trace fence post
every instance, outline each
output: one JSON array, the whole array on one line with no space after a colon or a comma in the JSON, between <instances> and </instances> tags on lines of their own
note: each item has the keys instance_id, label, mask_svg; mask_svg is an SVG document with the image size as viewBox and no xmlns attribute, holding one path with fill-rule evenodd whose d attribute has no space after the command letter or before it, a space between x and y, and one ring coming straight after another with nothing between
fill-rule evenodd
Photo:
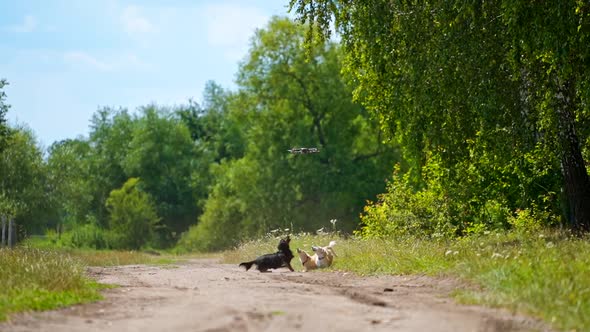
<instances>
[{"instance_id":1,"label":"fence post","mask_svg":"<svg viewBox=\"0 0 590 332\"><path fill-rule=\"evenodd\" d=\"M0 247L4 247L6 243L6 218L3 214L1 217L0 215L1 223L1 238Z\"/></svg>"},{"instance_id":2,"label":"fence post","mask_svg":"<svg viewBox=\"0 0 590 332\"><path fill-rule=\"evenodd\" d=\"M10 218L8 224L8 247L11 248L14 246L15 239L14 238L14 227L14 219Z\"/></svg>"}]
</instances>

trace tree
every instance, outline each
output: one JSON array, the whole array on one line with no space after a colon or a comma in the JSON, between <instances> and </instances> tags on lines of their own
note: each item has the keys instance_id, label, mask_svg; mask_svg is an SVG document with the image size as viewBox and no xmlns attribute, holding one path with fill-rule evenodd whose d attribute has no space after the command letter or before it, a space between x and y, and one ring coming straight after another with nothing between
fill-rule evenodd
<instances>
[{"instance_id":1,"label":"tree","mask_svg":"<svg viewBox=\"0 0 590 332\"><path fill-rule=\"evenodd\" d=\"M198 208L197 215L200 216L203 212L203 208L209 196L210 189L215 183L216 179L212 170L221 163L226 162L243 157L245 148L244 127L243 121L231 115L229 111L231 100L235 99L233 94L223 89L211 80L206 85L203 97L204 100L202 106L192 102L188 105L176 108L174 112L188 128L194 143L194 152L191 164L192 172L191 178L196 202Z\"/></svg>"},{"instance_id":2,"label":"tree","mask_svg":"<svg viewBox=\"0 0 590 332\"><path fill-rule=\"evenodd\" d=\"M264 165L269 176L262 176L268 183L262 183L260 187L274 194L262 200L269 205L266 211L276 211L267 220L275 220L283 218L294 219L293 224L307 228L320 227L332 218L340 219L343 230L350 230L356 227L356 217L364 200L373 196L377 188L383 188L385 175L395 159L394 150L381 142L381 132L363 108L351 102L351 92L346 83L347 77L340 75L340 49L334 44L321 45L311 50L309 59L300 47L304 39L303 29L287 19L274 18L268 25L268 29L258 31L253 41L249 56L239 70L238 83L249 100L239 102L260 111L250 113L251 128L248 132L249 143L246 158L250 157ZM291 158L285 154L286 149L295 146L319 147L321 153L315 158ZM262 223L256 222L253 227L259 227Z\"/></svg>"},{"instance_id":3,"label":"tree","mask_svg":"<svg viewBox=\"0 0 590 332\"><path fill-rule=\"evenodd\" d=\"M254 37L248 57L241 65L237 82L240 90L229 98L227 123L239 124L245 141L244 157L224 160L212 170L215 181L198 223L180 242L201 249L219 249L232 245L244 237L259 236L277 228L292 228L309 231L328 226L331 219L340 219L339 228L344 231L350 231L356 227L363 202L383 190L387 173L396 158L395 149L382 142L379 128L362 107L351 102L351 95L345 78L340 73L340 54L337 45L327 44L313 49L313 60L307 61L304 50L299 47L304 39L304 30L287 19L273 18L266 29L259 30ZM294 146L318 147L321 153L304 157L291 155L286 151Z\"/></svg>"},{"instance_id":4,"label":"tree","mask_svg":"<svg viewBox=\"0 0 590 332\"><path fill-rule=\"evenodd\" d=\"M138 177L142 179L144 190L154 198L158 214L162 219L162 227L161 231L166 239L171 241L176 240L175 236L186 230L197 217L198 212L196 204L197 196L193 186L192 176L196 175L191 171L196 163L193 143L188 129L182 121L174 117L172 113L152 105L141 109L141 116L135 120L134 128L131 134L132 138L126 144L128 148L127 154L122 158L121 165L125 174L130 177Z\"/></svg>"},{"instance_id":5,"label":"tree","mask_svg":"<svg viewBox=\"0 0 590 332\"><path fill-rule=\"evenodd\" d=\"M416 4L400 1L377 0L368 2L321 0L316 1L292 0L290 4L301 20L310 24L308 38L319 37L320 41L330 36L329 23L334 19L346 53L345 67L359 82L354 96L378 116L392 138L399 142L422 185L432 185L433 176L453 202L470 202L453 208L455 223L477 219L487 200L493 199L508 206L511 210L546 205L556 213L560 179L568 202L572 226L577 229L587 229L590 208L589 183L580 142L588 138L587 83L588 59L588 5L573 1L538 5L523 1L470 2L460 1L432 1ZM563 171L561 179L552 174Z\"/></svg>"},{"instance_id":6,"label":"tree","mask_svg":"<svg viewBox=\"0 0 590 332\"><path fill-rule=\"evenodd\" d=\"M0 79L0 154L3 151L7 143L8 137L10 132L7 124L6 115L11 105L5 104L6 93L3 90L8 83L5 79Z\"/></svg>"},{"instance_id":7,"label":"tree","mask_svg":"<svg viewBox=\"0 0 590 332\"><path fill-rule=\"evenodd\" d=\"M92 116L88 141L90 149L87 159L87 167L89 176L87 185L92 196L91 205L89 213L101 226L106 227L108 223L108 219L105 202L112 190L121 187L130 177L123 168L123 162L129 152L129 143L132 139L134 120L126 109L101 108Z\"/></svg>"},{"instance_id":8,"label":"tree","mask_svg":"<svg viewBox=\"0 0 590 332\"><path fill-rule=\"evenodd\" d=\"M47 173L49 185L49 196L56 211L55 219L46 226L51 227L57 227L58 232L62 230L65 224L70 228L76 225L83 224L91 213L92 194L91 190L92 175L89 171L89 164L88 159L91 153L91 149L88 141L81 139L66 139L52 144L48 149L47 166Z\"/></svg>"},{"instance_id":9,"label":"tree","mask_svg":"<svg viewBox=\"0 0 590 332\"><path fill-rule=\"evenodd\" d=\"M8 208L10 211L0 211L0 214L7 213L13 216L18 224L23 226L27 232L39 231L46 220L45 216L49 213L51 208L47 194L47 183L46 172L42 157L41 150L37 147L35 139L31 131L25 128L12 129L5 149L0 155L0 199L5 202L0 207Z\"/></svg>"},{"instance_id":10,"label":"tree","mask_svg":"<svg viewBox=\"0 0 590 332\"><path fill-rule=\"evenodd\" d=\"M153 239L154 232L159 220L155 207L154 202L148 194L141 190L141 181L137 178L130 178L120 189L116 189L111 192L106 202L106 206L109 213L109 227L113 238L112 247L117 248L139 249Z\"/></svg>"},{"instance_id":11,"label":"tree","mask_svg":"<svg viewBox=\"0 0 590 332\"><path fill-rule=\"evenodd\" d=\"M526 1L504 1L502 20L509 32L510 43L508 44L515 76L525 85L529 86L528 93L533 99L532 106L540 111L539 125L549 134L555 134L556 140L548 142L554 147L561 164L564 191L568 209L567 213L570 224L575 230L590 231L590 182L581 144L586 139L582 135L587 134L589 120L588 115L590 95L588 90L590 67L588 41L590 37L590 4L582 1L563 1L552 3L532 4Z\"/></svg>"}]
</instances>

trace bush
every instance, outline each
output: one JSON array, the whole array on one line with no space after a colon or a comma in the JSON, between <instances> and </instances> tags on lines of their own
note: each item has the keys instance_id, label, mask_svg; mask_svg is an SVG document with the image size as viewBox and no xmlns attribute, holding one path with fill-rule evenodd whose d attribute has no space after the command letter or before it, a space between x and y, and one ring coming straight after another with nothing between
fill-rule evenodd
<instances>
[{"instance_id":1,"label":"bush","mask_svg":"<svg viewBox=\"0 0 590 332\"><path fill-rule=\"evenodd\" d=\"M364 237L374 238L410 235L417 235L446 236L454 233L456 229L450 222L448 205L443 195L434 190L423 189L415 192L410 183L409 174L401 175L399 165L394 168L393 180L388 184L386 193L379 195L377 202L368 202L361 217L362 228L354 233Z\"/></svg>"},{"instance_id":2,"label":"bush","mask_svg":"<svg viewBox=\"0 0 590 332\"><path fill-rule=\"evenodd\" d=\"M106 202L106 207L110 214L109 218L110 234L110 244L112 248L121 249L139 249L153 239L155 229L159 220L152 198L146 193L139 189L140 180L137 178L129 178L121 189L113 190Z\"/></svg>"},{"instance_id":3,"label":"bush","mask_svg":"<svg viewBox=\"0 0 590 332\"><path fill-rule=\"evenodd\" d=\"M177 245L177 249L182 252L206 252L217 251L229 248L239 243L240 239L239 225L219 222L212 219L206 219L200 221L197 225L191 226L187 232L183 233Z\"/></svg>"},{"instance_id":4,"label":"bush","mask_svg":"<svg viewBox=\"0 0 590 332\"><path fill-rule=\"evenodd\" d=\"M533 207L528 209L517 209L514 214L508 217L508 222L516 232L527 233L536 233L546 226L554 225L558 223L558 218L546 210L542 210L533 205Z\"/></svg>"},{"instance_id":5,"label":"bush","mask_svg":"<svg viewBox=\"0 0 590 332\"><path fill-rule=\"evenodd\" d=\"M108 232L100 227L95 223L89 223L82 225L76 225L73 229L62 234L61 238L57 242L63 246L81 248L105 249L109 247Z\"/></svg>"}]
</instances>

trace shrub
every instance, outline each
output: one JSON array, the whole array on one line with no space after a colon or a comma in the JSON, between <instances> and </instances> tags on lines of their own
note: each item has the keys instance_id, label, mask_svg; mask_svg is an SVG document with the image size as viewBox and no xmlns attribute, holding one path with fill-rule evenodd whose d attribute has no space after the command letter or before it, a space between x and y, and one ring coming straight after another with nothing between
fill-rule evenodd
<instances>
[{"instance_id":1,"label":"shrub","mask_svg":"<svg viewBox=\"0 0 590 332\"><path fill-rule=\"evenodd\" d=\"M113 190L106 202L106 206L109 213L110 239L110 243L113 248L139 249L153 239L154 232L159 220L152 198L146 193L140 190L139 185L141 181L137 178L129 178L121 189Z\"/></svg>"},{"instance_id":2,"label":"shrub","mask_svg":"<svg viewBox=\"0 0 590 332\"><path fill-rule=\"evenodd\" d=\"M535 233L539 231L544 227L554 225L558 223L558 217L546 210L540 209L534 204L531 208L525 209L519 209L515 211L514 215L510 215L508 218L508 222L516 232Z\"/></svg>"},{"instance_id":3,"label":"shrub","mask_svg":"<svg viewBox=\"0 0 590 332\"><path fill-rule=\"evenodd\" d=\"M445 236L455 232L455 228L450 222L448 205L442 194L435 190L424 189L415 191L410 184L409 174L400 175L399 165L394 168L393 180L388 184L386 193L379 195L377 202L368 202L361 217L362 228L354 233L364 237L387 237L405 235L418 235Z\"/></svg>"},{"instance_id":4,"label":"shrub","mask_svg":"<svg viewBox=\"0 0 590 332\"><path fill-rule=\"evenodd\" d=\"M108 235L107 231L101 228L95 223L89 223L87 224L74 226L72 230L65 232L58 241L63 246L79 248L85 248L104 249L108 248Z\"/></svg>"}]
</instances>

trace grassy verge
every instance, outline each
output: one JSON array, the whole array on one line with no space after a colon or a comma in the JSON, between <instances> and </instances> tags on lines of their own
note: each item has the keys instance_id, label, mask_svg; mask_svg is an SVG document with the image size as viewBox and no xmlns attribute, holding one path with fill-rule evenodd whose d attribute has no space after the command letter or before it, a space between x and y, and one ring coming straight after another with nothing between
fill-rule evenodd
<instances>
[{"instance_id":1,"label":"grassy verge","mask_svg":"<svg viewBox=\"0 0 590 332\"><path fill-rule=\"evenodd\" d=\"M97 250L89 249L59 249L58 251L76 258L82 262L85 266L112 266L121 265L144 264L152 265L169 264L173 263L176 259L172 256L168 255L153 255L136 251Z\"/></svg>"},{"instance_id":2,"label":"grassy verge","mask_svg":"<svg viewBox=\"0 0 590 332\"><path fill-rule=\"evenodd\" d=\"M541 318L555 327L564 330L590 330L590 242L561 233L551 232L532 234L490 234L453 240L428 240L412 238L384 240L380 239L340 239L335 250L339 256L331 270L351 271L361 275L392 274L424 274L434 276L451 276L477 285L479 290L457 290L456 297L463 302L502 307ZM255 257L260 254L275 251L277 240L272 237L242 244L237 250L225 252L223 258L226 263L235 263ZM327 236L315 237L307 235L294 235L292 239L292 249L299 247L309 251L311 244L325 245L335 237Z\"/></svg>"},{"instance_id":3,"label":"grassy verge","mask_svg":"<svg viewBox=\"0 0 590 332\"><path fill-rule=\"evenodd\" d=\"M146 251L122 250L111 250L103 249L99 250L88 248L77 248L63 247L59 246L45 238L29 238L20 245L24 247L58 252L64 255L74 257L87 266L108 266L138 264L169 264L174 262L178 256L173 254L164 254L151 250Z\"/></svg>"},{"instance_id":4,"label":"grassy verge","mask_svg":"<svg viewBox=\"0 0 590 332\"><path fill-rule=\"evenodd\" d=\"M57 252L37 249L19 248L12 250L0 249L0 278L1 282L0 293L0 321L6 319L9 313L27 310L44 310L79 303L94 301L101 298L99 291L101 286L85 277L84 272L85 267L81 262L71 257Z\"/></svg>"},{"instance_id":5,"label":"grassy verge","mask_svg":"<svg viewBox=\"0 0 590 332\"><path fill-rule=\"evenodd\" d=\"M6 320L10 313L32 310L46 310L81 303L91 302L101 299L100 290L110 286L99 284L85 276L86 266L107 266L137 264L168 264L174 262L176 258L170 255L154 255L133 251L101 251L89 249L68 249L64 248L52 249L46 246L36 247L26 242L25 245L11 250L5 249L0 249L0 321Z\"/></svg>"}]
</instances>

